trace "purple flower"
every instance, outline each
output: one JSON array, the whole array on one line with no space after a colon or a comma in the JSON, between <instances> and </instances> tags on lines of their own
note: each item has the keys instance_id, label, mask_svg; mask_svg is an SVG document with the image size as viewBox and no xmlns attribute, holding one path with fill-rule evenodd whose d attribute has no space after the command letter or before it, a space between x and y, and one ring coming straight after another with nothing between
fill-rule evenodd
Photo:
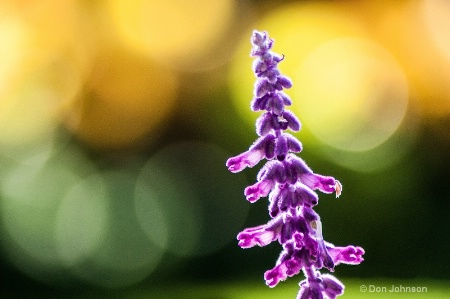
<instances>
[{"instance_id":1,"label":"purple flower","mask_svg":"<svg viewBox=\"0 0 450 299\"><path fill-rule=\"evenodd\" d=\"M299 131L301 126L299 121L292 112L285 110L276 115L272 113L267 112L263 114L257 119L256 126L256 130L259 136L263 136L268 134L273 131L276 132L276 131L285 130L289 128L293 131Z\"/></svg>"},{"instance_id":2,"label":"purple flower","mask_svg":"<svg viewBox=\"0 0 450 299\"><path fill-rule=\"evenodd\" d=\"M265 225L261 225L256 227L243 229L245 230L238 234L237 238L239 241L239 245L243 248L249 248L257 245L261 247L265 246L275 240L279 238L280 233L281 229L283 223L281 217L273 219Z\"/></svg>"},{"instance_id":3,"label":"purple flower","mask_svg":"<svg viewBox=\"0 0 450 299\"><path fill-rule=\"evenodd\" d=\"M338 198L342 191L342 184L333 177L314 173L301 158L295 155L302 151L302 144L292 135L284 131L289 130L295 132L300 130L302 124L293 113L284 108L293 102L283 90L292 87L291 80L279 72L277 65L284 60L284 55L279 55L271 52L273 42L265 32L254 31L251 40L253 47L250 55L256 57L253 66L253 70L257 79L254 88L254 97L250 104L253 111L266 111L256 120L256 133L260 136L247 151L227 160L226 165L231 172L238 172L248 167L253 167L264 159L268 160L258 173L256 183L244 189L244 193L248 201L255 202L261 198L268 196L269 204L268 208L271 219L267 224L245 229L238 234L239 246L243 248L258 246L262 247L276 241L282 246L282 251L273 268L265 272L264 278L268 287L274 287L280 282L301 272L306 276L301 283L297 299L334 298L344 293L344 285L330 274L321 274L319 270L323 268L333 271L335 266L342 263L355 265L363 262L364 249L356 246L337 247L325 241L322 234L322 224L319 216L313 209L318 203L319 197L316 191L327 193L335 193Z\"/></svg>"},{"instance_id":4,"label":"purple flower","mask_svg":"<svg viewBox=\"0 0 450 299\"><path fill-rule=\"evenodd\" d=\"M338 296L343 294L344 290L344 286L341 282L331 275L327 274L323 274L317 273L317 278L309 281L302 281L300 284L301 288L299 293L296 299L306 299L325 298L334 299Z\"/></svg>"},{"instance_id":5,"label":"purple flower","mask_svg":"<svg viewBox=\"0 0 450 299\"><path fill-rule=\"evenodd\" d=\"M344 290L344 285L338 280L333 276L328 274L323 274L322 276L321 274L323 291L328 298L333 299L342 294L343 294Z\"/></svg>"},{"instance_id":6,"label":"purple flower","mask_svg":"<svg viewBox=\"0 0 450 299\"><path fill-rule=\"evenodd\" d=\"M342 247L336 247L326 246L328 247L328 251L335 265L342 263L356 265L360 263L364 260L362 256L365 254L364 250L360 247L349 245L350 246Z\"/></svg>"},{"instance_id":7,"label":"purple flower","mask_svg":"<svg viewBox=\"0 0 450 299\"><path fill-rule=\"evenodd\" d=\"M280 281L284 281L289 277L291 277L297 274L301 271L302 265L296 258L290 258L292 259L287 259L281 262L276 266L272 269L265 272L264 276L266 283L269 287L275 287Z\"/></svg>"},{"instance_id":8,"label":"purple flower","mask_svg":"<svg viewBox=\"0 0 450 299\"><path fill-rule=\"evenodd\" d=\"M273 159L275 152L275 135L267 135L260 138L250 147L248 151L241 154L235 157L228 159L226 165L231 172L238 172L248 167L252 167L256 165L262 158Z\"/></svg>"}]
</instances>

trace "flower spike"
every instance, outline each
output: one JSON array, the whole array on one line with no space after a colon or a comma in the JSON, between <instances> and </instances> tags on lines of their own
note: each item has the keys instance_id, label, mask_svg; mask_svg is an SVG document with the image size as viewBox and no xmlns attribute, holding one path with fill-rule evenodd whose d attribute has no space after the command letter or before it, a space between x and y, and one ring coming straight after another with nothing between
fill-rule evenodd
<instances>
[{"instance_id":1,"label":"flower spike","mask_svg":"<svg viewBox=\"0 0 450 299\"><path fill-rule=\"evenodd\" d=\"M319 270L325 268L333 273L335 265L342 264L356 265L363 261L364 250L357 246L336 247L323 239L321 219L313 209L318 203L319 197L315 190L325 193L335 193L338 198L342 192L342 184L335 178L314 173L301 158L295 154L302 152L302 143L285 130L290 130L295 132L300 130L301 124L293 112L284 109L293 103L284 90L292 87L292 81L278 70L278 63L284 60L284 56L272 52L273 41L266 32L254 31L251 40L252 45L251 56L255 58L253 69L256 79L251 107L253 111L264 111L256 122L256 133L260 136L247 151L227 160L226 165L231 172L238 172L248 167L253 167L264 159L268 160L258 173L256 183L246 188L244 193L248 201L252 203L268 195L269 205L269 214L272 219L266 224L245 229L237 235L240 248L250 248L256 246L263 247L277 240L282 247L282 251L274 267L264 273L264 278L268 287L274 287L280 282L301 272L306 276L301 283L297 299L329 298L333 299L344 293L344 284L330 274L321 274Z\"/></svg>"}]
</instances>

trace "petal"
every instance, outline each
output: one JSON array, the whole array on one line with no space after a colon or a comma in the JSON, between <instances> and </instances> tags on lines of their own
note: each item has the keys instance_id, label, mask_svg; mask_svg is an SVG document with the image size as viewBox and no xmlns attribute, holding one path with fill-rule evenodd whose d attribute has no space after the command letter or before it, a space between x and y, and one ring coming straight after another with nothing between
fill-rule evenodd
<instances>
[{"instance_id":1,"label":"petal","mask_svg":"<svg viewBox=\"0 0 450 299\"><path fill-rule=\"evenodd\" d=\"M247 228L238 234L237 238L239 241L239 246L243 248L249 248L257 245L261 247L265 246L278 238L279 232L279 228L283 222L278 219L274 219L267 224L251 228Z\"/></svg>"},{"instance_id":2,"label":"petal","mask_svg":"<svg viewBox=\"0 0 450 299\"><path fill-rule=\"evenodd\" d=\"M317 255L318 249L318 242L314 239L308 234L305 234L303 237L303 246L308 252L310 256L314 257Z\"/></svg>"},{"instance_id":3,"label":"petal","mask_svg":"<svg viewBox=\"0 0 450 299\"><path fill-rule=\"evenodd\" d=\"M247 167L252 167L258 163L263 157L264 159L264 151L262 150L250 150L239 155L228 159L226 163L228 170L234 173L239 172L246 168Z\"/></svg>"},{"instance_id":4,"label":"petal","mask_svg":"<svg viewBox=\"0 0 450 299\"><path fill-rule=\"evenodd\" d=\"M324 176L312 173L308 174L302 174L299 178L301 182L313 190L317 189L325 193L331 193L335 192L336 188L336 181L333 177L329 176Z\"/></svg>"},{"instance_id":5,"label":"petal","mask_svg":"<svg viewBox=\"0 0 450 299\"><path fill-rule=\"evenodd\" d=\"M301 261L294 258L292 258L284 261L277 265L272 269L265 272L264 277L266 284L270 287L274 287L281 281L285 280L289 277L293 276L299 273L302 267Z\"/></svg>"},{"instance_id":6,"label":"petal","mask_svg":"<svg viewBox=\"0 0 450 299\"><path fill-rule=\"evenodd\" d=\"M317 264L322 265L330 271L333 272L336 265L333 260L328 251L324 243L323 238L322 240L318 242L319 246L319 259L317 260Z\"/></svg>"},{"instance_id":7,"label":"petal","mask_svg":"<svg viewBox=\"0 0 450 299\"><path fill-rule=\"evenodd\" d=\"M295 232L292 236L292 238L294 242L294 248L297 250L299 250L303 248L305 243L304 242L304 234L299 232Z\"/></svg>"},{"instance_id":8,"label":"petal","mask_svg":"<svg viewBox=\"0 0 450 299\"><path fill-rule=\"evenodd\" d=\"M279 242L282 244L286 244L291 241L292 237L292 236L295 231L294 223L293 223L289 221L285 221L284 225L282 227L280 235Z\"/></svg>"},{"instance_id":9,"label":"petal","mask_svg":"<svg viewBox=\"0 0 450 299\"><path fill-rule=\"evenodd\" d=\"M237 237L239 241L238 245L242 248L250 248L256 245L260 246L261 247L266 245L270 243L274 237L274 233L269 231L265 231L261 232L259 232L259 234L255 233L256 232L250 233L244 231L240 233L239 233Z\"/></svg>"},{"instance_id":10,"label":"petal","mask_svg":"<svg viewBox=\"0 0 450 299\"><path fill-rule=\"evenodd\" d=\"M275 183L271 180L263 180L259 182L257 182L257 183L246 188L245 187L244 193L248 201L252 203L256 202L259 198L267 196L274 184Z\"/></svg>"},{"instance_id":11,"label":"petal","mask_svg":"<svg viewBox=\"0 0 450 299\"><path fill-rule=\"evenodd\" d=\"M252 167L256 165L259 161L266 157L266 158L270 159L274 157L275 136L270 134L262 137L258 138L249 149L249 150L237 156L231 158L227 160L226 165L231 172L235 173L241 171L247 167Z\"/></svg>"},{"instance_id":12,"label":"petal","mask_svg":"<svg viewBox=\"0 0 450 299\"><path fill-rule=\"evenodd\" d=\"M318 253L318 241L315 239L304 218L300 217L295 220L296 232L293 234L295 242L294 244L297 250L304 248L304 253L311 257L316 257ZM299 232L302 235L298 235Z\"/></svg>"},{"instance_id":13,"label":"petal","mask_svg":"<svg viewBox=\"0 0 450 299\"><path fill-rule=\"evenodd\" d=\"M362 256L365 254L364 249L360 247L350 245L346 247L336 247L328 248L328 251L335 264L337 265L341 263L355 265L359 264L364 260Z\"/></svg>"}]
</instances>

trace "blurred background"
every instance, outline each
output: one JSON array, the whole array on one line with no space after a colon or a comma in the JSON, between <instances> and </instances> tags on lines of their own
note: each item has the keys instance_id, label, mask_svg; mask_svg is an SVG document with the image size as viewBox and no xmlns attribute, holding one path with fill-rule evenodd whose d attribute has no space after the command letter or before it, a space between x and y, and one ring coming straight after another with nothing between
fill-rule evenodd
<instances>
[{"instance_id":1,"label":"blurred background","mask_svg":"<svg viewBox=\"0 0 450 299\"><path fill-rule=\"evenodd\" d=\"M338 266L335 274L343 281L383 279L389 286L393 280L424 280L447 286L450 278L450 4L449 0L361 1L127 0L0 1L0 292L6 297L77 297L118 294L123 298L236 298L225 294L226 287L209 295L182 295L187 289L206 284L219 285L248 281L248 286L261 286L266 294L273 294L264 284L263 271L273 268L281 247L277 244L242 251L237 245L236 234L245 228L268 222L266 198L252 205L245 200L243 189L254 182L260 165L235 175L226 171L225 160L246 150L256 138L254 123L259 114L249 110L254 80L249 40L253 29L267 31L275 41L273 51L286 56L279 69L293 80L295 86L287 92L294 102L290 109L302 120L303 128L297 135L305 148L300 155L316 173L337 177L345 187L341 198L321 194L318 212L322 218L325 240L338 245L356 244L366 249L365 260L360 266ZM296 277L289 296L294 298L302 275ZM172 290L172 295L165 294L164 289Z\"/></svg>"}]
</instances>

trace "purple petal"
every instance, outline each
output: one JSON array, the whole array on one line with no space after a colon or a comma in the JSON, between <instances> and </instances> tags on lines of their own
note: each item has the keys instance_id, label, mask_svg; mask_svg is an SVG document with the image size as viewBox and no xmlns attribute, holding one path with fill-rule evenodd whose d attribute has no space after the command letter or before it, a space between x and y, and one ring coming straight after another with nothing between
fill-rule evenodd
<instances>
[{"instance_id":1,"label":"purple petal","mask_svg":"<svg viewBox=\"0 0 450 299\"><path fill-rule=\"evenodd\" d=\"M248 201L252 203L256 202L259 198L267 196L274 184L275 183L271 180L263 180L261 181L256 183L246 188L245 187L244 193Z\"/></svg>"},{"instance_id":2,"label":"purple petal","mask_svg":"<svg viewBox=\"0 0 450 299\"><path fill-rule=\"evenodd\" d=\"M292 238L294 242L294 247L297 251L298 250L302 249L305 245L305 241L304 234L300 232L295 232L292 236Z\"/></svg>"},{"instance_id":3,"label":"purple petal","mask_svg":"<svg viewBox=\"0 0 450 299\"><path fill-rule=\"evenodd\" d=\"M295 248L296 248L297 252L303 254L307 253L307 256L312 257L317 256L318 250L318 242L303 217L299 217L294 220L292 226L296 228L292 234ZM305 250L298 251L302 249ZM282 237L282 234L279 236Z\"/></svg>"},{"instance_id":4,"label":"purple petal","mask_svg":"<svg viewBox=\"0 0 450 299\"><path fill-rule=\"evenodd\" d=\"M264 159L264 151L262 150L250 150L239 155L228 159L226 163L228 170L234 173L239 172L246 168L247 167L252 167L258 163L263 157Z\"/></svg>"},{"instance_id":5,"label":"purple petal","mask_svg":"<svg viewBox=\"0 0 450 299\"><path fill-rule=\"evenodd\" d=\"M266 245L272 242L278 238L279 232L279 228L282 224L281 216L280 218L274 219L265 225L261 225L256 227L248 228L238 234L237 238L239 241L239 246L243 248L249 248L257 245L261 247Z\"/></svg>"},{"instance_id":6,"label":"purple petal","mask_svg":"<svg viewBox=\"0 0 450 299\"><path fill-rule=\"evenodd\" d=\"M256 140L249 150L237 156L227 159L226 165L231 172L235 173L241 171L247 167L252 167L256 165L259 161L265 157L269 159L274 157L275 135L267 135Z\"/></svg>"},{"instance_id":7,"label":"purple petal","mask_svg":"<svg viewBox=\"0 0 450 299\"><path fill-rule=\"evenodd\" d=\"M346 247L336 247L328 248L328 251L331 257L336 265L341 263L355 265L360 263L364 260L362 256L365 254L364 249L360 247L350 245Z\"/></svg>"},{"instance_id":8,"label":"purple petal","mask_svg":"<svg viewBox=\"0 0 450 299\"><path fill-rule=\"evenodd\" d=\"M261 247L266 245L270 243L277 238L273 231L268 231L260 229L262 230L260 231L249 231L245 230L238 234L237 238L239 241L238 245L242 248L250 248L257 245Z\"/></svg>"},{"instance_id":9,"label":"purple petal","mask_svg":"<svg viewBox=\"0 0 450 299\"><path fill-rule=\"evenodd\" d=\"M273 65L272 63L271 65L271 61L273 60L273 53L269 52L271 51L267 51L263 54L262 54L260 58L267 63L269 67Z\"/></svg>"},{"instance_id":10,"label":"purple petal","mask_svg":"<svg viewBox=\"0 0 450 299\"><path fill-rule=\"evenodd\" d=\"M299 273L302 267L302 263L298 260L294 258L283 261L272 269L265 272L264 276L266 283L269 287L274 287L281 281L283 281L289 277L293 276Z\"/></svg>"},{"instance_id":11,"label":"purple petal","mask_svg":"<svg viewBox=\"0 0 450 299\"><path fill-rule=\"evenodd\" d=\"M336 181L333 177L329 176L324 176L316 174L311 173L309 174L302 174L299 178L302 183L307 186L313 190L317 189L325 193L332 193L336 191L336 185L337 187Z\"/></svg>"}]
</instances>

